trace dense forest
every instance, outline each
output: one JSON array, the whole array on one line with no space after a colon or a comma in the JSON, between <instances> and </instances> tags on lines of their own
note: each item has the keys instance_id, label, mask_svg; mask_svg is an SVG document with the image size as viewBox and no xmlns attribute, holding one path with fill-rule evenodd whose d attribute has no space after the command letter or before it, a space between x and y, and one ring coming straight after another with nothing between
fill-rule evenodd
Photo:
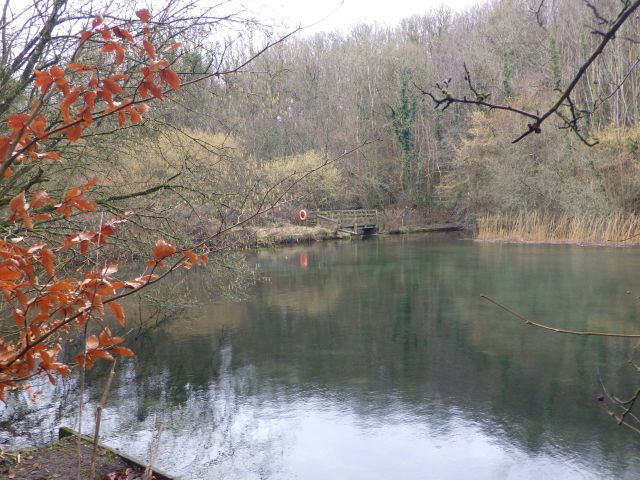
<instances>
[{"instance_id":1,"label":"dense forest","mask_svg":"<svg viewBox=\"0 0 640 480\"><path fill-rule=\"evenodd\" d=\"M490 101L541 112L553 103L600 41L601 17L615 17L619 7L616 2L604 2L596 12L581 0L541 2L526 1L504 0L489 2L457 14L446 8L405 19L396 27L360 25L345 33L298 34L264 53L240 75L203 82L179 98L180 107L164 112L167 123L183 126L192 136L222 148L231 160L215 175L229 185L229 168L249 167L265 185L289 173L306 171L355 147L357 152L326 167L287 197L295 208L403 207L420 210L426 215L472 220L488 214L517 215L531 211L548 218L620 217L638 209L639 90L637 18L631 18L575 88L572 102L581 113L583 139L600 144L590 148L557 117L540 132L512 145L512 141L526 129L526 119L508 112L456 104L441 112L424 92L439 92L436 83L459 96L470 95L464 69L466 64L477 90ZM183 71L193 73L218 60L196 52L184 60ZM249 41L234 43L227 55L231 63L250 56L256 47Z\"/></svg>"},{"instance_id":2,"label":"dense forest","mask_svg":"<svg viewBox=\"0 0 640 480\"><path fill-rule=\"evenodd\" d=\"M375 208L385 212L387 226L448 220L463 221L482 237L496 237L504 230L527 230L528 239L560 239L597 242L626 238L640 232L635 213L639 206L640 131L636 123L640 106L638 17L630 18L581 79L568 102L543 127L541 132L512 143L527 127L527 119L508 111L458 104L438 109L428 94L478 97L533 112L544 111L556 100L600 42L607 25L620 11L619 1L599 2L597 10L582 0L495 0L458 12L445 8L405 19L395 26L357 25L349 31L308 34L305 30L269 29L253 20L242 22L242 36L219 20L174 32L184 45L180 53L168 55L185 86L145 115L143 123L120 129L105 120L79 145L56 145L68 161L47 166L47 174L38 176L36 165L25 165L5 195L9 197L30 182L55 192L95 176L101 180L94 190L99 205L115 213L133 209L139 248L130 240L126 249L143 248L158 233L177 241L208 238L224 227L247 221L279 224L296 221L298 209ZM574 110L579 118L580 137L564 121ZM215 237L220 248L235 244L238 234ZM3 109L20 107L25 95L5 99Z\"/></svg>"}]
</instances>

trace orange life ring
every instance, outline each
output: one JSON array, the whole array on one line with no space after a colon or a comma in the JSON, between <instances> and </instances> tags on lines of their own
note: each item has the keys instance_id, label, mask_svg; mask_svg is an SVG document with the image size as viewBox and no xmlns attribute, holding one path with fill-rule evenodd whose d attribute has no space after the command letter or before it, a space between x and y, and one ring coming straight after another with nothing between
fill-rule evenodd
<instances>
[{"instance_id":1,"label":"orange life ring","mask_svg":"<svg viewBox=\"0 0 640 480\"><path fill-rule=\"evenodd\" d=\"M308 217L306 210L302 209L301 209L299 213L299 219L302 221L306 221Z\"/></svg>"}]
</instances>

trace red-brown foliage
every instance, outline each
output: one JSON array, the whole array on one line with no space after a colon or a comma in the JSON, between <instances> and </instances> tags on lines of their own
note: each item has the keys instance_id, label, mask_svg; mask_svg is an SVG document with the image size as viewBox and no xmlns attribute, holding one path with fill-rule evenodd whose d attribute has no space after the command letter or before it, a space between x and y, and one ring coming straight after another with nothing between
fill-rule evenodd
<instances>
[{"instance_id":1,"label":"red-brown foliage","mask_svg":"<svg viewBox=\"0 0 640 480\"><path fill-rule=\"evenodd\" d=\"M23 190L9 201L8 221L12 232L0 239L0 287L7 311L12 314L16 327L16 335L0 336L0 400L4 400L6 389L25 387L33 376L46 375L54 384L58 375L66 375L75 364L91 368L97 358L113 360L114 355L131 356L134 352L121 345L124 339L111 334L104 305L119 325L124 327L126 320L125 312L118 300L155 282L177 268L189 267L207 259L189 250L179 250L161 238L156 242L146 271L135 278L119 279L117 265L106 260L97 262L95 253L115 234L119 224L127 221L127 212L104 221L97 229L79 231L57 242L42 234L35 236L34 230L46 231L46 222L60 218L87 215L97 210L97 204L87 197L97 178L70 188L58 199L51 199L44 189L31 193ZM75 143L96 120L114 115L121 128L129 122L139 123L151 96L161 100L168 91L180 89L180 80L166 59L160 59L151 39L150 12L145 9L137 11L139 32L132 32L120 26L109 27L99 15L94 18L89 29L78 34L78 52L89 41L102 43L100 51L120 67L128 57L142 64L138 74L119 72L105 76L95 66L76 62L34 71L34 86L40 93L28 112L10 115L7 121L8 135L0 136L0 173L5 182L12 177L12 165L21 162L60 161L60 155L52 150L61 139ZM84 345L71 364L59 360L67 336L82 327L85 334ZM71 248L87 260L74 276L66 276L62 256ZM44 104L58 106L61 122L50 124L42 113ZM133 92L130 99L125 97L126 91ZM128 80L128 87L123 89L123 80Z\"/></svg>"}]
</instances>

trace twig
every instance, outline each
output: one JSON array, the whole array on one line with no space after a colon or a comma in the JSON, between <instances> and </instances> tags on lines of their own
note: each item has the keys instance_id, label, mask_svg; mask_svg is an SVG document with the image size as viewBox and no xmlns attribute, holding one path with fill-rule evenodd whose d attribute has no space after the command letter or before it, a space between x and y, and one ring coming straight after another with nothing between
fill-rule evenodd
<instances>
[{"instance_id":1,"label":"twig","mask_svg":"<svg viewBox=\"0 0 640 480\"><path fill-rule=\"evenodd\" d=\"M640 434L640 429L626 422L619 416L614 412L608 409L607 413L618 422L619 425L623 425L637 433Z\"/></svg>"},{"instance_id":2,"label":"twig","mask_svg":"<svg viewBox=\"0 0 640 480\"><path fill-rule=\"evenodd\" d=\"M86 369L86 362L83 362L81 367L80 376L79 406L78 409L78 425L76 441L77 457L77 469L76 476L77 480L82 480L81 474L82 458L82 423L85 385ZM86 322L83 331L83 345L85 345L84 350L86 356L86 342L88 322Z\"/></svg>"},{"instance_id":3,"label":"twig","mask_svg":"<svg viewBox=\"0 0 640 480\"><path fill-rule=\"evenodd\" d=\"M605 408L608 415L616 420L619 425L623 425L637 433L640 434L640 429L631 424L626 421L626 415L631 416L638 424L640 421L634 414L630 412L633 405L632 403L631 407L627 408L623 415L619 416L612 410ZM620 406L624 406L631 402L635 402L640 394L640 389L638 389L633 397L628 401L624 402L620 400L612 394L608 392L606 387L603 382L599 372L598 373L599 380L603 390L604 395L598 399L603 402L605 396L613 403Z\"/></svg>"},{"instance_id":4,"label":"twig","mask_svg":"<svg viewBox=\"0 0 640 480\"><path fill-rule=\"evenodd\" d=\"M150 445L148 454L147 463L144 474L144 480L152 480L153 474L153 462L158 449L164 425L162 421L157 421L157 417L156 419L157 433L152 440Z\"/></svg>"},{"instance_id":5,"label":"twig","mask_svg":"<svg viewBox=\"0 0 640 480\"><path fill-rule=\"evenodd\" d=\"M90 470L90 479L95 480L95 474L97 454L97 449L98 445L102 411L106 402L114 374L116 363L116 359L114 359L106 381L102 396L96 410L95 430L93 440L93 446Z\"/></svg>"},{"instance_id":6,"label":"twig","mask_svg":"<svg viewBox=\"0 0 640 480\"><path fill-rule=\"evenodd\" d=\"M480 297L492 303L512 315L522 320L525 324L552 331L559 333L569 334L583 336L597 336L608 337L631 338L640 338L640 334L627 334L603 332L579 331L568 330L554 327L535 322L525 317L519 313L484 294L481 294Z\"/></svg>"},{"instance_id":7,"label":"twig","mask_svg":"<svg viewBox=\"0 0 640 480\"><path fill-rule=\"evenodd\" d=\"M626 416L630 413L634 406L636 401L640 395L640 389L637 389L634 395L628 400L621 400L616 397L613 398L622 406L626 407L623 413L620 417L618 421L619 426L625 422Z\"/></svg>"},{"instance_id":8,"label":"twig","mask_svg":"<svg viewBox=\"0 0 640 480\"><path fill-rule=\"evenodd\" d=\"M540 0L540 1L539 5L535 11L534 10L530 8L530 12L534 13L536 18L536 20L539 26L544 29L544 22L542 16L542 8L543 10L545 0Z\"/></svg>"}]
</instances>

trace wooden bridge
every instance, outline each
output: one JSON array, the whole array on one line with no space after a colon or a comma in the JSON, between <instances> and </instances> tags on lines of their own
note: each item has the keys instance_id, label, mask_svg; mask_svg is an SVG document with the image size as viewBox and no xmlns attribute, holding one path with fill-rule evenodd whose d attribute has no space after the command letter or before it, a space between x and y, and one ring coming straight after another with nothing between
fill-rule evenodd
<instances>
[{"instance_id":1,"label":"wooden bridge","mask_svg":"<svg viewBox=\"0 0 640 480\"><path fill-rule=\"evenodd\" d=\"M330 226L338 231L352 235L360 235L364 236L378 233L381 222L381 217L376 210L333 210L331 211L321 211L309 212L309 220L311 224L323 225Z\"/></svg>"}]
</instances>

